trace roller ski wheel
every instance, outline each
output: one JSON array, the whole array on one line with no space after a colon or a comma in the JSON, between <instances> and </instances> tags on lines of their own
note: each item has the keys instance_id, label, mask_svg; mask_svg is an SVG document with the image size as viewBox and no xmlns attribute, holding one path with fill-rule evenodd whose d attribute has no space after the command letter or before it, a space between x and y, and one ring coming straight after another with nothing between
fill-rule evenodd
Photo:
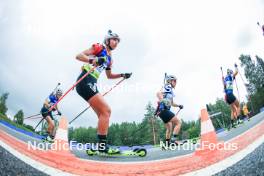
<instances>
[{"instance_id":1,"label":"roller ski wheel","mask_svg":"<svg viewBox=\"0 0 264 176\"><path fill-rule=\"evenodd\" d=\"M96 155L96 151L91 149L87 149L86 152L88 156L91 156Z\"/></svg>"},{"instance_id":2,"label":"roller ski wheel","mask_svg":"<svg viewBox=\"0 0 264 176\"><path fill-rule=\"evenodd\" d=\"M135 151L137 155L141 157L145 157L147 154L147 150L143 148L142 148L140 149L139 149Z\"/></svg>"},{"instance_id":3,"label":"roller ski wheel","mask_svg":"<svg viewBox=\"0 0 264 176\"><path fill-rule=\"evenodd\" d=\"M142 148L136 148L132 150L134 151L132 152L136 152Z\"/></svg>"},{"instance_id":4,"label":"roller ski wheel","mask_svg":"<svg viewBox=\"0 0 264 176\"><path fill-rule=\"evenodd\" d=\"M109 149L106 151L102 151L90 149L89 149L87 150L86 151L87 155L91 156L96 155L110 155L108 156L120 154L120 150L116 149Z\"/></svg>"},{"instance_id":5,"label":"roller ski wheel","mask_svg":"<svg viewBox=\"0 0 264 176\"><path fill-rule=\"evenodd\" d=\"M42 139L43 142L48 143L54 143L54 139L52 139L52 138L48 136L48 137Z\"/></svg>"}]
</instances>

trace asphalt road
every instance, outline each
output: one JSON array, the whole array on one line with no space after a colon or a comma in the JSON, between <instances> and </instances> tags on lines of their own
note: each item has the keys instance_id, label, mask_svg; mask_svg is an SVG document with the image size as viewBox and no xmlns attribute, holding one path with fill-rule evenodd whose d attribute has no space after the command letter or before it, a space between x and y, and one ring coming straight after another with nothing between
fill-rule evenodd
<instances>
[{"instance_id":1,"label":"asphalt road","mask_svg":"<svg viewBox=\"0 0 264 176\"><path fill-rule=\"evenodd\" d=\"M159 148L153 148L147 149L148 153L146 157L131 156L127 157L123 156L89 156L87 155L85 150L77 150L77 149L73 147L72 152L75 155L80 158L91 160L105 161L118 162L126 162L145 161L149 161L158 160L185 155L194 152L195 146L192 144L185 144L182 146L178 147L174 150L168 150L164 151ZM225 131L223 132L218 134L218 139L222 141L227 141L241 134L257 124L263 120L264 120L264 113L260 113L252 118L251 119L250 121L246 121L241 125L236 128L229 131ZM41 140L34 138L24 134L22 134L7 127L2 124L0 124L0 129L1 129L15 137L25 142L29 142L33 143L35 141L37 144L42 142Z\"/></svg>"},{"instance_id":2,"label":"asphalt road","mask_svg":"<svg viewBox=\"0 0 264 176\"><path fill-rule=\"evenodd\" d=\"M105 157L93 156L91 157L86 155L85 151L73 149L72 151L76 156L84 159L93 160L105 161L118 162L132 162L158 160L163 159L180 156L192 153L195 149L189 150L184 150L183 147L185 146L181 146L178 150L171 150L163 151L158 148L154 148L148 149L148 155L145 157L110 157ZM226 175L264 175L264 143L256 149L256 150L234 165L221 172L217 174L217 176ZM1 147L0 148L0 175L45 175L23 162L18 159ZM218 139L222 141L227 141L241 134L259 123L264 120L264 113L260 113L252 118L250 121L246 121L241 125L234 129L227 131L218 134ZM41 143L42 141L38 139L22 134L7 127L0 123L0 129L1 129L22 141L26 142L30 141L32 142Z\"/></svg>"}]
</instances>

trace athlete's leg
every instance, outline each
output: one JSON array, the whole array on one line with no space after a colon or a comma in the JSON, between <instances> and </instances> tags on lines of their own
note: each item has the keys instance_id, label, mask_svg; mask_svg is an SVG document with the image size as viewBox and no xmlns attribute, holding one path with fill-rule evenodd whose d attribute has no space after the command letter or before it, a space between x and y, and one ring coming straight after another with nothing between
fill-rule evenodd
<instances>
[{"instance_id":1,"label":"athlete's leg","mask_svg":"<svg viewBox=\"0 0 264 176\"><path fill-rule=\"evenodd\" d=\"M173 123L169 122L165 124L166 130L166 141L169 140L170 140L171 136L172 128L172 124Z\"/></svg>"},{"instance_id":2,"label":"athlete's leg","mask_svg":"<svg viewBox=\"0 0 264 176\"><path fill-rule=\"evenodd\" d=\"M236 126L237 121L235 120L237 120L236 107L234 104L233 102L230 106L231 110L231 124L234 129Z\"/></svg>"},{"instance_id":3,"label":"athlete's leg","mask_svg":"<svg viewBox=\"0 0 264 176\"><path fill-rule=\"evenodd\" d=\"M178 137L180 131L181 125L181 121L176 117L178 116L175 116L169 121L172 122L175 126L173 130L173 137L175 141L176 139L177 141Z\"/></svg>"},{"instance_id":4,"label":"athlete's leg","mask_svg":"<svg viewBox=\"0 0 264 176\"><path fill-rule=\"evenodd\" d=\"M231 117L230 115L232 121L233 119L234 121L234 113L232 108L230 104L231 113Z\"/></svg>"},{"instance_id":5,"label":"athlete's leg","mask_svg":"<svg viewBox=\"0 0 264 176\"><path fill-rule=\"evenodd\" d=\"M233 102L230 106L231 108L231 113L233 114L232 117L233 115L233 120L236 120L237 118L237 109L234 103Z\"/></svg>"},{"instance_id":6,"label":"athlete's leg","mask_svg":"<svg viewBox=\"0 0 264 176\"><path fill-rule=\"evenodd\" d=\"M240 104L238 100L235 100L234 105L236 107L236 111L237 117L240 116L240 110L241 112L240 105Z\"/></svg>"},{"instance_id":7,"label":"athlete's leg","mask_svg":"<svg viewBox=\"0 0 264 176\"><path fill-rule=\"evenodd\" d=\"M98 117L98 126L97 133L100 135L107 135L108 131L109 123L109 119L111 114L111 110L107 103L106 102L101 94L97 93L97 94L93 96L93 97L88 100L88 102L94 110L96 113Z\"/></svg>"},{"instance_id":8,"label":"athlete's leg","mask_svg":"<svg viewBox=\"0 0 264 176\"><path fill-rule=\"evenodd\" d=\"M48 116L47 115L46 120L48 124L48 126L47 131L49 135L53 137L54 133L54 126L55 128L54 122L50 116Z\"/></svg>"}]
</instances>

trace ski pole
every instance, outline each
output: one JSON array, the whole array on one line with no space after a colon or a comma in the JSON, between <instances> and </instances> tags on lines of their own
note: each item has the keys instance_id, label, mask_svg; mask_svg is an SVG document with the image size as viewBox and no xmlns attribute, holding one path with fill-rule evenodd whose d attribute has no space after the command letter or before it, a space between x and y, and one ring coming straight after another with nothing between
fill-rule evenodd
<instances>
[{"instance_id":1,"label":"ski pole","mask_svg":"<svg viewBox=\"0 0 264 176\"><path fill-rule=\"evenodd\" d=\"M52 111L52 110L65 96L78 84L86 77L98 67L94 66L92 69L85 74L77 81L64 93L54 105L50 107L49 112Z\"/></svg>"},{"instance_id":2,"label":"ski pole","mask_svg":"<svg viewBox=\"0 0 264 176\"><path fill-rule=\"evenodd\" d=\"M42 116L35 116L37 117L33 117L29 119L23 119L26 120L32 120L42 118ZM52 115L55 116L60 115L58 114L54 114L56 115Z\"/></svg>"},{"instance_id":3,"label":"ski pole","mask_svg":"<svg viewBox=\"0 0 264 176\"><path fill-rule=\"evenodd\" d=\"M238 71L238 72L244 85L246 85L246 84L239 70Z\"/></svg>"},{"instance_id":4,"label":"ski pole","mask_svg":"<svg viewBox=\"0 0 264 176\"><path fill-rule=\"evenodd\" d=\"M240 97L238 87L236 79L234 79L236 86L237 89L239 102L240 102Z\"/></svg>"},{"instance_id":5,"label":"ski pole","mask_svg":"<svg viewBox=\"0 0 264 176\"><path fill-rule=\"evenodd\" d=\"M262 27L258 21L257 24L261 29L263 33L264 36L264 24Z\"/></svg>"},{"instance_id":6,"label":"ski pole","mask_svg":"<svg viewBox=\"0 0 264 176\"><path fill-rule=\"evenodd\" d=\"M222 76L222 81L224 88L224 92L226 88L224 81L224 76L222 67L220 67Z\"/></svg>"},{"instance_id":7,"label":"ski pole","mask_svg":"<svg viewBox=\"0 0 264 176\"><path fill-rule=\"evenodd\" d=\"M220 67L222 75L222 78L224 78L223 74L223 70L222 67Z\"/></svg>"},{"instance_id":8,"label":"ski pole","mask_svg":"<svg viewBox=\"0 0 264 176\"><path fill-rule=\"evenodd\" d=\"M40 113L34 115L32 115L25 118L24 119L24 120L27 119L40 115Z\"/></svg>"},{"instance_id":9,"label":"ski pole","mask_svg":"<svg viewBox=\"0 0 264 176\"><path fill-rule=\"evenodd\" d=\"M102 95L103 96L104 96L110 92L111 91L122 82L126 79L124 78L117 83L115 85ZM89 106L86 108L81 112L73 119L68 123L70 124L83 114L86 110L87 110L92 106Z\"/></svg>"},{"instance_id":10,"label":"ski pole","mask_svg":"<svg viewBox=\"0 0 264 176\"><path fill-rule=\"evenodd\" d=\"M58 83L56 87L55 87L53 91L54 93L57 89L59 85L60 86L61 83Z\"/></svg>"},{"instance_id":11,"label":"ski pole","mask_svg":"<svg viewBox=\"0 0 264 176\"><path fill-rule=\"evenodd\" d=\"M65 96L78 84L86 77L98 67L96 66L95 66L85 74L77 81L65 92L53 106L51 106L48 112L52 111L52 110ZM34 129L35 130L40 124L44 119L43 117L41 120Z\"/></svg>"},{"instance_id":12,"label":"ski pole","mask_svg":"<svg viewBox=\"0 0 264 176\"><path fill-rule=\"evenodd\" d=\"M176 112L175 116L177 116L182 109L181 108Z\"/></svg>"},{"instance_id":13,"label":"ski pole","mask_svg":"<svg viewBox=\"0 0 264 176\"><path fill-rule=\"evenodd\" d=\"M248 87L247 89L246 83L243 78L242 75L238 69L238 72L244 85L245 85L248 95L248 100L250 101L251 107L251 108L254 114L254 110L252 102L250 96L248 92Z\"/></svg>"},{"instance_id":14,"label":"ski pole","mask_svg":"<svg viewBox=\"0 0 264 176\"><path fill-rule=\"evenodd\" d=\"M167 73L165 73L164 76L164 84L166 84L167 77Z\"/></svg>"}]
</instances>

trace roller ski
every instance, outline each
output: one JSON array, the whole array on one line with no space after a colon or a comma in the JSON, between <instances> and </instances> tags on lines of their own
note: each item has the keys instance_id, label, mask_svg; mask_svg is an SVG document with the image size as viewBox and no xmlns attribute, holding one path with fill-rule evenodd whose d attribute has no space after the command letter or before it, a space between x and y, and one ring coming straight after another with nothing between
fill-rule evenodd
<instances>
[{"instance_id":1,"label":"roller ski","mask_svg":"<svg viewBox=\"0 0 264 176\"><path fill-rule=\"evenodd\" d=\"M97 150L91 149L87 149L86 152L88 156L96 156L94 155L103 156L134 156L145 157L147 154L147 150L143 148L137 148L132 150L128 150L122 151L117 148L109 148L105 150Z\"/></svg>"},{"instance_id":2,"label":"roller ski","mask_svg":"<svg viewBox=\"0 0 264 176\"><path fill-rule=\"evenodd\" d=\"M42 137L42 142L49 143L54 143L54 137L53 137L49 135L45 136L43 139Z\"/></svg>"}]
</instances>

